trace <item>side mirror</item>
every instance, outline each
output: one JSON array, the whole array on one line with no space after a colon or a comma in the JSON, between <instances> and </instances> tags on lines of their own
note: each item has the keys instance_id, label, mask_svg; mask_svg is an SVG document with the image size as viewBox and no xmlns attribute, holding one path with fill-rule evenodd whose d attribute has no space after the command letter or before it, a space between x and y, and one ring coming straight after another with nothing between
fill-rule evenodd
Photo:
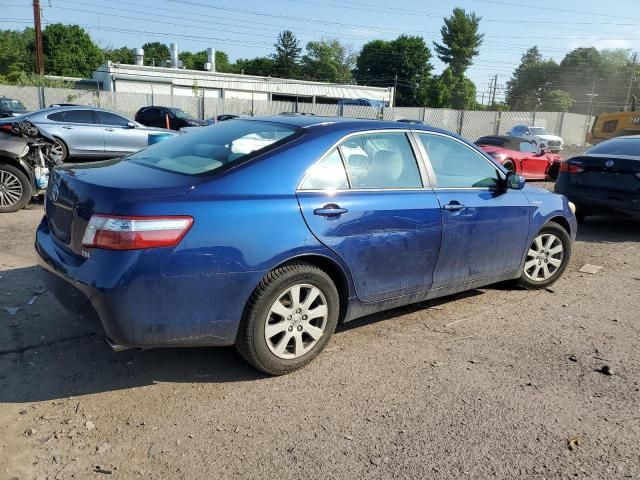
<instances>
[{"instance_id":1,"label":"side mirror","mask_svg":"<svg viewBox=\"0 0 640 480\"><path fill-rule=\"evenodd\" d=\"M127 128L135 128L136 126L137 125L133 122L129 121L127 124Z\"/></svg>"},{"instance_id":2,"label":"side mirror","mask_svg":"<svg viewBox=\"0 0 640 480\"><path fill-rule=\"evenodd\" d=\"M505 184L508 189L521 190L525 187L525 178L520 175L512 171L508 172L506 177Z\"/></svg>"},{"instance_id":3,"label":"side mirror","mask_svg":"<svg viewBox=\"0 0 640 480\"><path fill-rule=\"evenodd\" d=\"M530 130L527 130L523 133L526 135L531 135L531 134Z\"/></svg>"}]
</instances>

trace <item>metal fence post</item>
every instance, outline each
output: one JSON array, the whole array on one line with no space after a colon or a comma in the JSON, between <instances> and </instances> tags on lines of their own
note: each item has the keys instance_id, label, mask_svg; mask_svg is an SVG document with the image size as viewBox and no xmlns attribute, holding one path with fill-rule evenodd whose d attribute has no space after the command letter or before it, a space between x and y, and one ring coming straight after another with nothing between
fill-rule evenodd
<instances>
[{"instance_id":1,"label":"metal fence post","mask_svg":"<svg viewBox=\"0 0 640 480\"><path fill-rule=\"evenodd\" d=\"M459 111L459 121L457 134L462 135L464 120L465 109Z\"/></svg>"},{"instance_id":2,"label":"metal fence post","mask_svg":"<svg viewBox=\"0 0 640 480\"><path fill-rule=\"evenodd\" d=\"M556 130L558 135L561 136L564 128L564 122L565 112L561 112L559 116L558 121L556 126Z\"/></svg>"},{"instance_id":3,"label":"metal fence post","mask_svg":"<svg viewBox=\"0 0 640 480\"><path fill-rule=\"evenodd\" d=\"M495 126L494 135L499 135L501 122L502 111L498 110L497 112L496 110L496 115Z\"/></svg>"},{"instance_id":4,"label":"metal fence post","mask_svg":"<svg viewBox=\"0 0 640 480\"><path fill-rule=\"evenodd\" d=\"M45 89L44 87L38 87L39 101L40 109L42 109L46 108Z\"/></svg>"}]
</instances>

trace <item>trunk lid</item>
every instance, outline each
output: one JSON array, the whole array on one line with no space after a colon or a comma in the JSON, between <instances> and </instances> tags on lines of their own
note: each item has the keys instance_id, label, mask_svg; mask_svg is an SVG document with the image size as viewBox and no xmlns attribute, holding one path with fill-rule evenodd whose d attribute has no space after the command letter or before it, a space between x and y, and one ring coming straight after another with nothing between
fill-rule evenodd
<instances>
[{"instance_id":1,"label":"trunk lid","mask_svg":"<svg viewBox=\"0 0 640 480\"><path fill-rule=\"evenodd\" d=\"M580 173L570 175L570 185L574 187L583 187L593 190L612 192L640 194L640 161L637 157L601 155L592 154L573 158L566 162L583 168Z\"/></svg>"},{"instance_id":2,"label":"trunk lid","mask_svg":"<svg viewBox=\"0 0 640 480\"><path fill-rule=\"evenodd\" d=\"M49 182L45 204L45 211L49 227L53 236L75 254L82 255L82 239L88 222L94 213L111 214L127 214L127 212L113 212L119 204L180 195L188 193L197 182L197 178L168 172L122 160L111 160L107 161L70 165L54 169Z\"/></svg>"}]
</instances>

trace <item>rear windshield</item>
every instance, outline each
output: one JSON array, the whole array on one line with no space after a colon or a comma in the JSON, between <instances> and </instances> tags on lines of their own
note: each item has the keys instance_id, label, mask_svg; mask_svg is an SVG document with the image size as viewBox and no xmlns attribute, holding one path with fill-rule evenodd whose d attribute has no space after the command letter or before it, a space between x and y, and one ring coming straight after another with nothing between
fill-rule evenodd
<instances>
[{"instance_id":1,"label":"rear windshield","mask_svg":"<svg viewBox=\"0 0 640 480\"><path fill-rule=\"evenodd\" d=\"M590 149L585 153L592 154L615 155L637 156L640 157L640 138L618 138L599 143Z\"/></svg>"},{"instance_id":2,"label":"rear windshield","mask_svg":"<svg viewBox=\"0 0 640 480\"><path fill-rule=\"evenodd\" d=\"M188 113L178 108L169 108L169 109L177 118L186 119L192 119L192 116Z\"/></svg>"},{"instance_id":3,"label":"rear windshield","mask_svg":"<svg viewBox=\"0 0 640 480\"><path fill-rule=\"evenodd\" d=\"M23 104L19 101L18 100L6 99L0 99L0 106L1 108L10 109L18 111L26 111L26 109Z\"/></svg>"},{"instance_id":4,"label":"rear windshield","mask_svg":"<svg viewBox=\"0 0 640 480\"><path fill-rule=\"evenodd\" d=\"M272 149L292 139L300 133L301 129L280 124L257 121L241 120L227 121L194 130L153 145L127 157L129 161L176 173L195 175L208 174L231 166Z\"/></svg>"}]
</instances>

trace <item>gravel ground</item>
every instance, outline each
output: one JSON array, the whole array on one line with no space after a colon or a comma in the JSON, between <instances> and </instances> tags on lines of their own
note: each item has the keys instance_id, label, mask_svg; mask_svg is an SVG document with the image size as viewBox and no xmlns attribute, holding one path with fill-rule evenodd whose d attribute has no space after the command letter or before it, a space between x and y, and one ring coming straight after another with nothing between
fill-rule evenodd
<instances>
[{"instance_id":1,"label":"gravel ground","mask_svg":"<svg viewBox=\"0 0 640 480\"><path fill-rule=\"evenodd\" d=\"M152 479L283 478L583 478L587 479L640 478L640 224L592 218L580 229L571 266L550 291L527 291L501 285L372 316L340 327L324 353L304 370L279 378L265 377L245 364L232 348L112 352L91 330L74 319L44 290L32 248L33 232L42 214L40 206L1 217L0 242L0 479L139 478ZM594 275L578 272L587 263L604 267ZM2 307L20 307L14 315ZM613 375L601 373L605 364Z\"/></svg>"}]
</instances>

